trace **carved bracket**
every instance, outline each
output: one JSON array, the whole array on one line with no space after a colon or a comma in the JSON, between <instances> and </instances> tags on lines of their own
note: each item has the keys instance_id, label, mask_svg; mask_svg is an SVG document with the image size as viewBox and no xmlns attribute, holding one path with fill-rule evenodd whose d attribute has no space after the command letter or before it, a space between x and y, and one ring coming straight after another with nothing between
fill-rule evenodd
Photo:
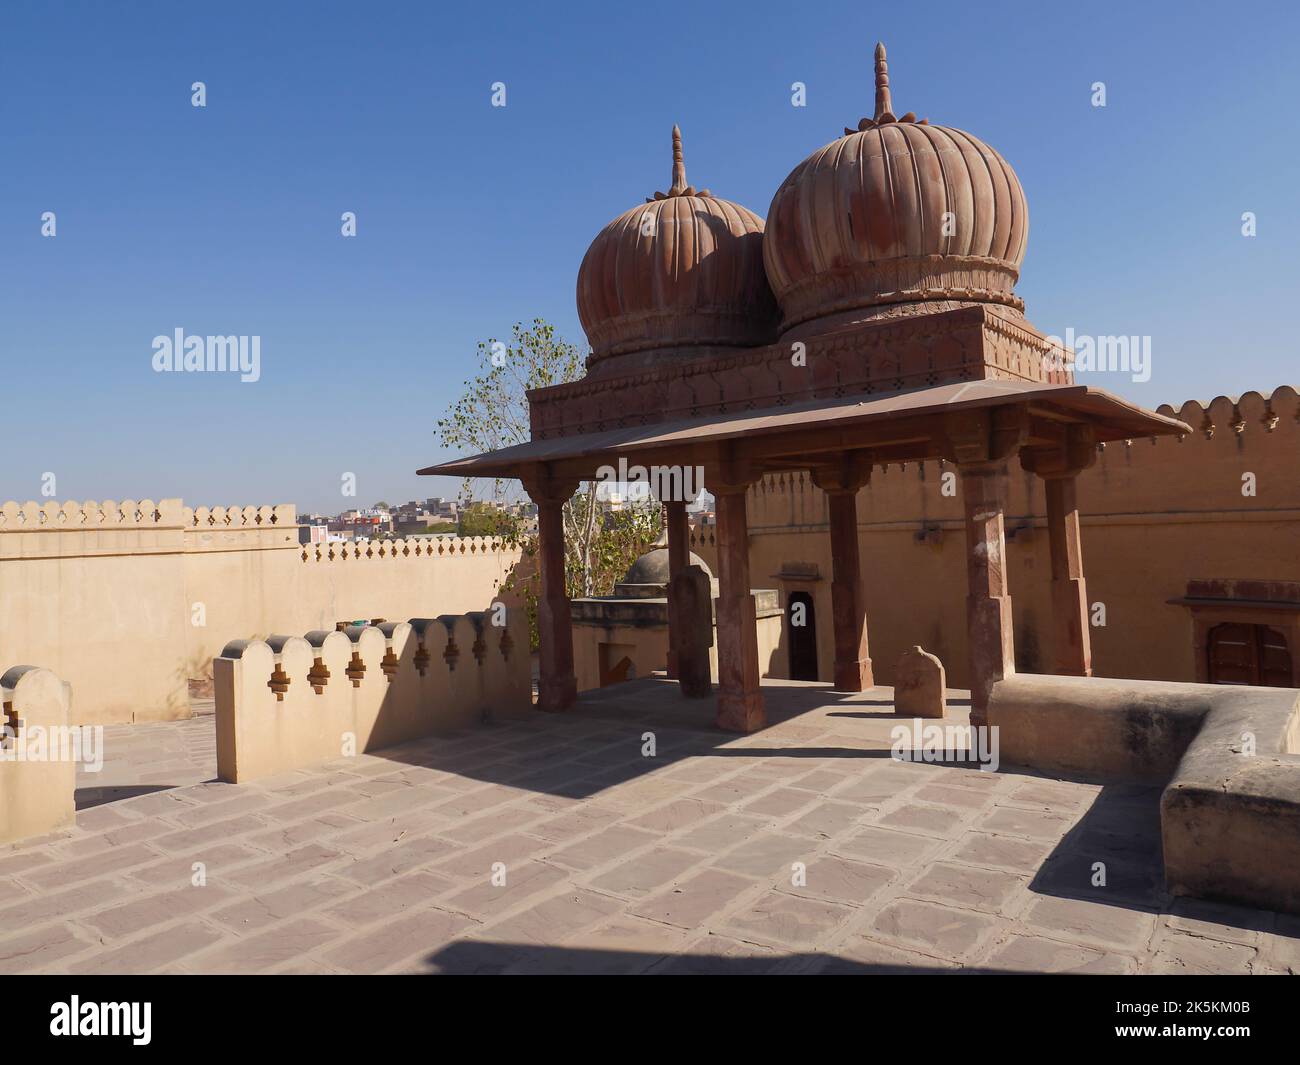
<instances>
[{"instance_id":1,"label":"carved bracket","mask_svg":"<svg viewBox=\"0 0 1300 1065\"><path fill-rule=\"evenodd\" d=\"M872 461L870 451L851 451L843 453L835 462L810 468L810 475L814 484L823 491L832 494L855 493L869 483L872 470Z\"/></svg>"},{"instance_id":2,"label":"carved bracket","mask_svg":"<svg viewBox=\"0 0 1300 1065\"><path fill-rule=\"evenodd\" d=\"M1021 465L1026 471L1044 478L1069 477L1084 471L1095 463L1097 454L1095 431L1093 425L1073 424L1067 427L1064 441L1060 447L1023 449L1020 454Z\"/></svg>"}]
</instances>

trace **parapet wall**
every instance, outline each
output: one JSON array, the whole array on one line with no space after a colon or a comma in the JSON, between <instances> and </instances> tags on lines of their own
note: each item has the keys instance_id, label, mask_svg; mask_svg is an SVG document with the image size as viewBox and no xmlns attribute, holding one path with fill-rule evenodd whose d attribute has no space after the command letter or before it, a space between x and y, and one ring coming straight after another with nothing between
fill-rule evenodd
<instances>
[{"instance_id":1,"label":"parapet wall","mask_svg":"<svg viewBox=\"0 0 1300 1065\"><path fill-rule=\"evenodd\" d=\"M1168 683L1018 674L994 684L988 706L989 725L997 730L1003 763L1096 780L1167 784L1161 796L1161 831L1166 887L1173 893L1292 913L1300 912L1300 693L1292 688Z\"/></svg>"},{"instance_id":2,"label":"parapet wall","mask_svg":"<svg viewBox=\"0 0 1300 1065\"><path fill-rule=\"evenodd\" d=\"M211 662L232 635L334 628L338 621L375 617L408 617L486 609L519 559L519 551L493 539L423 541L302 547L293 505L186 508L178 498L159 501L7 503L0 507L0 608L6 652L19 660L44 662L75 688L74 724L176 719L189 715L188 679L210 675Z\"/></svg>"},{"instance_id":3,"label":"parapet wall","mask_svg":"<svg viewBox=\"0 0 1300 1065\"><path fill-rule=\"evenodd\" d=\"M1099 450L1095 464L1078 478L1084 562L1089 602L1105 607L1091 630L1094 670L1100 676L1179 681L1196 680L1192 625L1187 608L1168 601L1185 596L1189 579L1300 581L1300 400L1294 387L1281 386L1267 396L1255 392L1159 409L1193 426L1192 435L1110 443ZM892 684L894 664L906 649L918 643L942 658L952 686L968 686L965 606L966 566L960 482L951 463L927 462L878 466L857 500L872 657L878 682ZM767 476L748 493L752 582L781 589L783 606L793 590L810 592L818 622L819 668L822 679L831 678L831 564L825 495L802 472ZM1010 468L1006 529L1018 668L1029 673L1047 668L1049 650L1043 643L1050 611L1050 575L1043 482L1013 461ZM714 566L713 529L696 530L692 548Z\"/></svg>"},{"instance_id":4,"label":"parapet wall","mask_svg":"<svg viewBox=\"0 0 1300 1065\"><path fill-rule=\"evenodd\" d=\"M17 665L0 676L0 724L5 730L0 737L0 844L71 827L75 814L75 761L67 755L64 738L69 722L70 688L48 669Z\"/></svg>"},{"instance_id":5,"label":"parapet wall","mask_svg":"<svg viewBox=\"0 0 1300 1065\"><path fill-rule=\"evenodd\" d=\"M508 609L370 625L353 625L341 630L231 642L214 662L218 774L223 781L240 782L328 762L438 732L460 728L480 720L523 716L532 706L528 623L523 609Z\"/></svg>"}]
</instances>

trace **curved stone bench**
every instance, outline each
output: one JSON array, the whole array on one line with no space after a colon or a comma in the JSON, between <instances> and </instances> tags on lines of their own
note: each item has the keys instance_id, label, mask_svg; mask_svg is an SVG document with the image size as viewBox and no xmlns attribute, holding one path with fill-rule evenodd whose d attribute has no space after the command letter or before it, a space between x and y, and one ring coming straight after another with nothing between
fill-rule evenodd
<instances>
[{"instance_id":1,"label":"curved stone bench","mask_svg":"<svg viewBox=\"0 0 1300 1065\"><path fill-rule=\"evenodd\" d=\"M990 695L988 722L997 727L1002 763L1102 781L1131 781L1167 784L1160 801L1166 887L1173 894L1211 898L1289 912L1300 911L1300 690L1018 674L996 683Z\"/></svg>"}]
</instances>

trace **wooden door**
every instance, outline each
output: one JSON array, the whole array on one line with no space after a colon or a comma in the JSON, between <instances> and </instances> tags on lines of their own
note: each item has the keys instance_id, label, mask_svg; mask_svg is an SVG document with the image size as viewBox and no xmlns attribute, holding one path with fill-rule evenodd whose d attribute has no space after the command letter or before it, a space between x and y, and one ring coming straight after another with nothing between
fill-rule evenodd
<instances>
[{"instance_id":1,"label":"wooden door","mask_svg":"<svg viewBox=\"0 0 1300 1065\"><path fill-rule=\"evenodd\" d=\"M1262 624L1224 623L1210 629L1206 651L1208 659L1208 676L1211 683L1291 687L1293 678L1291 654L1285 636L1279 631Z\"/></svg>"}]
</instances>

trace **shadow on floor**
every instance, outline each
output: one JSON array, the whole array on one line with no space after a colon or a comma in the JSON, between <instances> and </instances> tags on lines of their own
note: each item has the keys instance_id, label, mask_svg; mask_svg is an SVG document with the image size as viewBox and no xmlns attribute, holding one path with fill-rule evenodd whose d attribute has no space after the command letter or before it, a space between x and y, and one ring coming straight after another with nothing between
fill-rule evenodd
<instances>
[{"instance_id":1,"label":"shadow on floor","mask_svg":"<svg viewBox=\"0 0 1300 1065\"><path fill-rule=\"evenodd\" d=\"M425 972L430 975L485 975L511 971L536 974L625 974L642 973L672 975L762 975L766 974L877 975L989 974L1014 975L1018 970L979 968L956 969L937 966L905 966L856 962L832 955L813 953L727 957L703 954L671 954L618 950L603 950L518 943L498 943L476 940L459 940L424 958Z\"/></svg>"},{"instance_id":2,"label":"shadow on floor","mask_svg":"<svg viewBox=\"0 0 1300 1065\"><path fill-rule=\"evenodd\" d=\"M521 749L514 761L454 771L515 786L581 799L688 757L861 760L864 766L892 758L887 745L871 748L803 745L790 729L764 743L764 731L745 738L713 728L715 699L683 700L675 683L661 675L583 695L571 718L596 731L558 736L544 732L544 717L533 749ZM1105 784L1077 823L1061 838L1036 871L1028 888L1039 895L1076 899L1144 912L1176 912L1241 928L1254 928L1271 920L1271 915L1243 908L1187 899L1174 900L1164 889L1159 814L1160 786ZM893 706L886 690L842 694L823 684L782 682L763 686L770 727L788 723L798 727L800 716L820 711L810 722L809 741L824 733L829 719L892 720L893 714L858 709ZM729 960L705 959L727 971L761 971L763 959ZM654 731L658 756L652 759L641 756L642 735ZM979 773L976 763L943 761L937 764ZM1050 781L1054 776L1008 765L1009 770ZM950 707L969 707L968 697L948 698ZM889 971L864 965L858 971Z\"/></svg>"},{"instance_id":3,"label":"shadow on floor","mask_svg":"<svg viewBox=\"0 0 1300 1065\"><path fill-rule=\"evenodd\" d=\"M74 795L75 807L78 811L89 809L106 803L124 800L163 791L172 790L179 785L120 785L99 787L77 788Z\"/></svg>"},{"instance_id":4,"label":"shadow on floor","mask_svg":"<svg viewBox=\"0 0 1300 1065\"><path fill-rule=\"evenodd\" d=\"M392 761L438 769L473 779L569 798L584 799L606 789L667 768L684 759L701 756L763 758L888 760L889 747L801 747L797 736L773 737L772 747L761 744L766 731L828 707L865 705L872 693L838 693L825 684L783 681L763 687L769 727L747 736L715 728L716 698L685 699L676 683L658 675L582 694L576 707L560 715L540 715L509 723L516 738L502 743L448 744L448 736L432 737L372 753ZM655 756L642 753L648 732L654 735ZM825 719L811 722L820 734L828 731ZM477 731L458 734L467 737L484 735Z\"/></svg>"},{"instance_id":5,"label":"shadow on floor","mask_svg":"<svg viewBox=\"0 0 1300 1065\"><path fill-rule=\"evenodd\" d=\"M1032 891L1053 896L1074 898L1125 908L1158 910L1167 908L1171 897L1164 891L1159 809L1161 786L1110 784L1104 786L1082 818L1065 834L1040 867L1029 887Z\"/></svg>"}]
</instances>

